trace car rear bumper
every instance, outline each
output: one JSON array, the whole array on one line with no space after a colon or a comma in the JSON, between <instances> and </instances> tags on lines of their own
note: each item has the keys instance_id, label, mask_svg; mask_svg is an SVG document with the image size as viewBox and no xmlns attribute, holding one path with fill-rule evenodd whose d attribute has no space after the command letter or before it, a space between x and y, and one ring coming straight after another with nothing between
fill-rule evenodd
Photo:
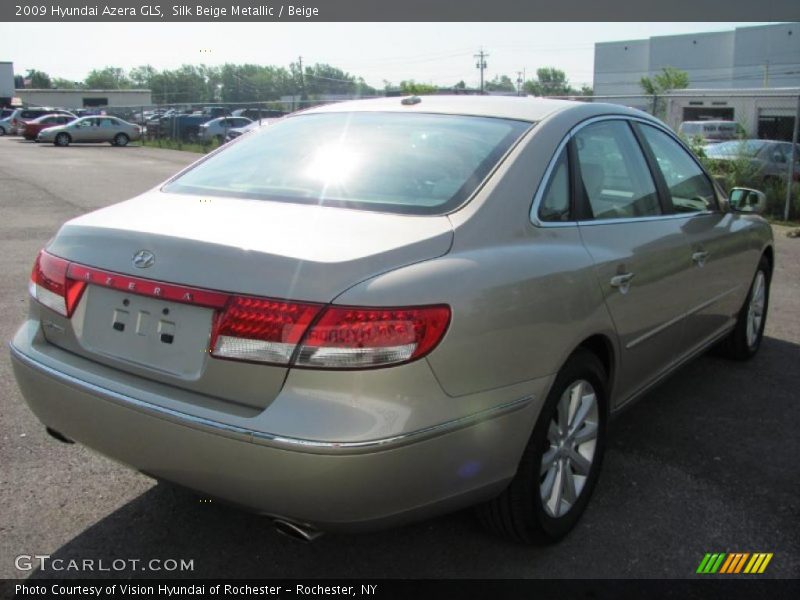
<instances>
[{"instance_id":1,"label":"car rear bumper","mask_svg":"<svg viewBox=\"0 0 800 600\"><path fill-rule=\"evenodd\" d=\"M266 515L286 518L325 530L373 529L446 512L490 498L502 490L514 474L541 404L529 396L462 419L457 419L423 430L379 440L329 443L285 437L237 427L156 406L119 391L98 386L59 368L57 358L43 356L33 343L29 326L21 329L10 346L14 372L27 404L45 426L147 475L172 482Z\"/></svg>"}]
</instances>

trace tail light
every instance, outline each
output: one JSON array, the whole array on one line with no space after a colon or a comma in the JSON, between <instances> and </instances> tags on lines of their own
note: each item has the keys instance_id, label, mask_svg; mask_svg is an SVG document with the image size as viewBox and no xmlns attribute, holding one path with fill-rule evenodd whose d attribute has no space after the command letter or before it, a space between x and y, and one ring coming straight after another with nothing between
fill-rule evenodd
<instances>
[{"instance_id":1,"label":"tail light","mask_svg":"<svg viewBox=\"0 0 800 600\"><path fill-rule=\"evenodd\" d=\"M450 320L450 309L446 306L433 306L395 309L387 308L369 308L329 306L304 338L296 360L298 366L329 368L363 368L407 362L422 357L433 349L443 337Z\"/></svg>"},{"instance_id":2,"label":"tail light","mask_svg":"<svg viewBox=\"0 0 800 600\"><path fill-rule=\"evenodd\" d=\"M100 270L70 262L41 250L37 258L31 276L30 295L47 307L70 318L88 282L96 283L135 294L161 298L168 301L204 306L215 311L210 340L210 354L217 358L312 368L339 369L355 369L396 365L421 358L433 350L443 337L449 325L451 314L450 307L443 305L392 308L328 306L260 297L235 295L165 283Z\"/></svg>"},{"instance_id":3,"label":"tail light","mask_svg":"<svg viewBox=\"0 0 800 600\"><path fill-rule=\"evenodd\" d=\"M78 302L85 287L85 282L68 278L67 273L70 263L63 259L49 254L43 250L38 255L31 274L30 288L30 295L44 305L64 316L71 317L72 313Z\"/></svg>"}]
</instances>

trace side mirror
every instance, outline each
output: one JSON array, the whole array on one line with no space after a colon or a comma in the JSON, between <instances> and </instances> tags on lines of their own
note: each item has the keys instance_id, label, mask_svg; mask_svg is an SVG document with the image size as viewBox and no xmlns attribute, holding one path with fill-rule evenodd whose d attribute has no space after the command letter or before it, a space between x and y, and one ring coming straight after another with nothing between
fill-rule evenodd
<instances>
[{"instance_id":1,"label":"side mirror","mask_svg":"<svg viewBox=\"0 0 800 600\"><path fill-rule=\"evenodd\" d=\"M730 191L729 198L729 205L733 211L741 213L762 214L766 209L766 196L763 192L749 188L735 187Z\"/></svg>"}]
</instances>

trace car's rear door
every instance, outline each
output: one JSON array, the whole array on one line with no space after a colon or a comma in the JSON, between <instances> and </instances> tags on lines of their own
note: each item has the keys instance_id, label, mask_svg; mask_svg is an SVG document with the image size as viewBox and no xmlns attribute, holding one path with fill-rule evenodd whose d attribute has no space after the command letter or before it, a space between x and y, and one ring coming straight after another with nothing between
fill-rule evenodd
<instances>
[{"instance_id":1,"label":"car's rear door","mask_svg":"<svg viewBox=\"0 0 800 600\"><path fill-rule=\"evenodd\" d=\"M661 179L667 200L667 209L680 218L681 233L690 245L689 273L684 291L686 297L684 334L681 346L684 353L706 344L728 328L741 305L752 275L754 260L743 259L743 254L754 251L749 242L746 223L734 213L724 213L720 210L714 184L692 155L667 131L652 125L636 122L635 127L646 150L650 152L656 166L655 177Z\"/></svg>"},{"instance_id":2,"label":"car's rear door","mask_svg":"<svg viewBox=\"0 0 800 600\"><path fill-rule=\"evenodd\" d=\"M573 176L578 198L579 227L582 239L595 264L595 273L619 338L620 357L615 396L620 401L624 401L666 370L676 359L681 340L681 323L686 303L685 283L690 265L690 249L682 230L683 222L672 218L665 210L644 154L628 120L620 118L604 118L585 125L574 133L570 142L571 155L575 165Z\"/></svg>"}]
</instances>

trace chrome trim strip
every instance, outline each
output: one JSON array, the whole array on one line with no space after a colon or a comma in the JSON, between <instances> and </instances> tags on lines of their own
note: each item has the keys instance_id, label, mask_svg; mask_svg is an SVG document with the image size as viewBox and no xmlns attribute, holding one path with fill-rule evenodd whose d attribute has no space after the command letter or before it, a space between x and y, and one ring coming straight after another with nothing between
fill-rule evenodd
<instances>
[{"instance_id":1,"label":"chrome trim strip","mask_svg":"<svg viewBox=\"0 0 800 600\"><path fill-rule=\"evenodd\" d=\"M626 344L626 349L631 349L661 332L669 327L698 312L714 304L723 298L739 289L742 285L738 285L706 301L660 325L648 332Z\"/></svg>"},{"instance_id":2,"label":"chrome trim strip","mask_svg":"<svg viewBox=\"0 0 800 600\"><path fill-rule=\"evenodd\" d=\"M574 126L566 135L559 144L556 151L551 159L534 196L533 205L530 211L530 220L534 226L543 228L577 226L589 226L688 218L705 215L718 214L718 211L706 211L686 213L674 213L640 217L631 217L612 219L555 222L541 221L538 216L539 208L543 195L553 169L562 149L579 130L593 123L609 120L616 120L637 121L651 126L664 132L681 145L713 184L713 180L700 163L685 143L659 121L630 115L615 115L611 114L592 117Z\"/></svg>"},{"instance_id":3,"label":"chrome trim strip","mask_svg":"<svg viewBox=\"0 0 800 600\"><path fill-rule=\"evenodd\" d=\"M472 414L418 430L385 438L355 442L335 442L297 438L259 431L220 422L152 404L100 386L61 372L30 357L9 342L10 353L13 359L68 386L97 395L126 408L134 409L154 417L161 418L197 429L256 444L290 450L323 453L349 454L389 449L450 432L521 409L533 400L533 396L527 396Z\"/></svg>"}]
</instances>

